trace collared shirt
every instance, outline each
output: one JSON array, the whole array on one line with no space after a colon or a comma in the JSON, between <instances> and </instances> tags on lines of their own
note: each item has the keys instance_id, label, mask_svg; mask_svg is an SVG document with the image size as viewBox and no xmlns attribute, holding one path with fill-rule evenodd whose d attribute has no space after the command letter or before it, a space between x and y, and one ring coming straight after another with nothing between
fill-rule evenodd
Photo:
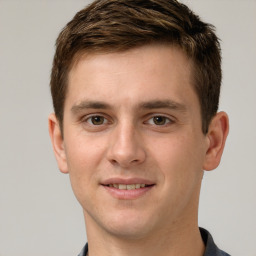
<instances>
[{"instance_id":1,"label":"collared shirt","mask_svg":"<svg viewBox=\"0 0 256 256\"><path fill-rule=\"evenodd\" d=\"M230 256L230 254L228 254L225 252L219 249L214 242L214 241L210 233L206 230L202 228L200 228L201 235L205 245L205 251L203 256ZM86 256L88 251L88 244L86 244L78 256Z\"/></svg>"},{"instance_id":2,"label":"collared shirt","mask_svg":"<svg viewBox=\"0 0 256 256\"><path fill-rule=\"evenodd\" d=\"M216 244L215 244L213 239L210 233L206 230L202 228L200 228L201 235L205 245L205 251L203 256L229 256L231 255L219 249Z\"/></svg>"}]
</instances>

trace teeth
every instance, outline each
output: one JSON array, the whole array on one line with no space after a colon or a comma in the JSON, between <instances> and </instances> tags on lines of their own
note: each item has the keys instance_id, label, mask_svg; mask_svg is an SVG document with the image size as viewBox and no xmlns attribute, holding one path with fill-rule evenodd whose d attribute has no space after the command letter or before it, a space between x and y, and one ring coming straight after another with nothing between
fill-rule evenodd
<instances>
[{"instance_id":1,"label":"teeth","mask_svg":"<svg viewBox=\"0 0 256 256\"><path fill-rule=\"evenodd\" d=\"M125 184L119 184L118 187L120 190L124 190L128 188L127 187Z\"/></svg>"},{"instance_id":2,"label":"teeth","mask_svg":"<svg viewBox=\"0 0 256 256\"><path fill-rule=\"evenodd\" d=\"M127 187L127 190L130 190L135 189L136 185L134 184L130 185L125 186Z\"/></svg>"},{"instance_id":3,"label":"teeth","mask_svg":"<svg viewBox=\"0 0 256 256\"><path fill-rule=\"evenodd\" d=\"M131 190L136 189L143 188L147 185L143 184L127 184L129 185L123 184L109 184L109 187L113 187L121 190Z\"/></svg>"}]
</instances>

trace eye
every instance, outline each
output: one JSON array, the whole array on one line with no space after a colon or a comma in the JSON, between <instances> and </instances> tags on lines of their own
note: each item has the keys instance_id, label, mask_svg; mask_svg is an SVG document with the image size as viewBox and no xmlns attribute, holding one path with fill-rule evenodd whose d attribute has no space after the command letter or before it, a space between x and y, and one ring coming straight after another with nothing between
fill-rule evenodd
<instances>
[{"instance_id":1,"label":"eye","mask_svg":"<svg viewBox=\"0 0 256 256\"><path fill-rule=\"evenodd\" d=\"M93 125L97 125L95 126L99 125L102 125L106 123L107 123L106 117L105 119L103 116L96 115L94 116L89 117L86 121L90 124Z\"/></svg>"},{"instance_id":2,"label":"eye","mask_svg":"<svg viewBox=\"0 0 256 256\"><path fill-rule=\"evenodd\" d=\"M155 116L149 119L148 123L152 125L162 126L172 122L170 119L164 116L162 116L158 115L160 116Z\"/></svg>"}]
</instances>

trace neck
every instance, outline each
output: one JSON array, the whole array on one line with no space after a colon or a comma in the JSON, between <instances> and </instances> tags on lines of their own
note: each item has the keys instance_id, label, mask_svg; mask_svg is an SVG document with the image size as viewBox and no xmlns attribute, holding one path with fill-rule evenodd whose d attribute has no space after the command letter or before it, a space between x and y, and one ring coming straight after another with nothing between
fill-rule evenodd
<instances>
[{"instance_id":1,"label":"neck","mask_svg":"<svg viewBox=\"0 0 256 256\"><path fill-rule=\"evenodd\" d=\"M176 255L183 256L203 256L204 250L205 249L198 226L199 225L190 225L185 221L180 225L174 225L169 229L165 228L146 237L133 239L134 238L118 237L105 231L99 230L93 225L89 225L93 222L88 221L89 216L86 216L87 222L87 234L89 249L89 256L105 256L109 255L114 256L131 256L129 255L138 256L178 256Z\"/></svg>"}]
</instances>

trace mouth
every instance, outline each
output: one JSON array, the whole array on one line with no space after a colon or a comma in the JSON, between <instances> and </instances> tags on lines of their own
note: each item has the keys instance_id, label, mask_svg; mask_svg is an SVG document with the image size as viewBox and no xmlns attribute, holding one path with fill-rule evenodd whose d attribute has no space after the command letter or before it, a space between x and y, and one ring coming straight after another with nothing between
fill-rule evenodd
<instances>
[{"instance_id":1,"label":"mouth","mask_svg":"<svg viewBox=\"0 0 256 256\"><path fill-rule=\"evenodd\" d=\"M146 196L154 188L156 184L153 183L148 180L140 179L141 178L129 179L124 179L115 178L107 180L106 180L101 184L110 195L115 198L121 200L133 200Z\"/></svg>"},{"instance_id":2,"label":"mouth","mask_svg":"<svg viewBox=\"0 0 256 256\"><path fill-rule=\"evenodd\" d=\"M154 185L142 184L108 184L104 186L115 188L121 190L133 190L147 187L152 186Z\"/></svg>"}]
</instances>

